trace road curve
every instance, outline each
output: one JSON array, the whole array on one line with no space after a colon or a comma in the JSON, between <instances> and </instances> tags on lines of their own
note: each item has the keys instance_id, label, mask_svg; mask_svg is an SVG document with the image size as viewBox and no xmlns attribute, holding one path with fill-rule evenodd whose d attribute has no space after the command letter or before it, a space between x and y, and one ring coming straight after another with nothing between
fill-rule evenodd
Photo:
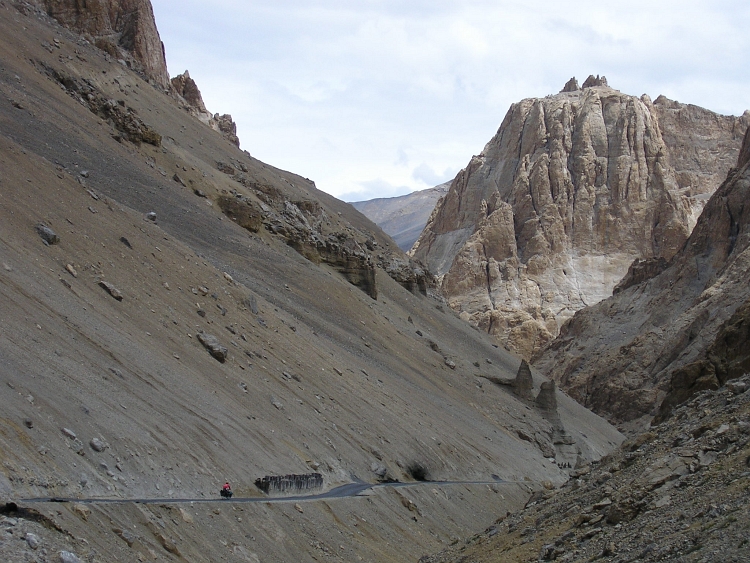
<instances>
[{"instance_id":1,"label":"road curve","mask_svg":"<svg viewBox=\"0 0 750 563\"><path fill-rule=\"evenodd\" d=\"M398 488L432 485L437 486L513 484L517 482L498 479L491 481L429 481L376 483L356 482L345 484L319 494L278 497L234 497L230 499L215 498L209 499L147 498L80 498L46 497L23 499L18 499L19 503L44 503L57 502L64 503L73 502L83 504L124 504L128 503L145 504L184 504L221 502L226 503L241 503L264 502L283 503L358 497L366 490L385 487Z\"/></svg>"}]
</instances>

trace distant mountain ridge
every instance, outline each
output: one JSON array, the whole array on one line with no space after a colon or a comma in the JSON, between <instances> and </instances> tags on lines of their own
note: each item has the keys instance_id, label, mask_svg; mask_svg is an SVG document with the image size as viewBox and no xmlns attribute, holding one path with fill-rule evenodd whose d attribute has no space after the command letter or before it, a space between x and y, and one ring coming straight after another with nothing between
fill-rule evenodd
<instances>
[{"instance_id":1,"label":"distant mountain ridge","mask_svg":"<svg viewBox=\"0 0 750 563\"><path fill-rule=\"evenodd\" d=\"M429 189L416 191L406 195L390 198L378 198L370 200L350 203L393 238L399 247L404 251L408 251L420 235L439 199L447 193L450 186L450 181Z\"/></svg>"},{"instance_id":2,"label":"distant mountain ridge","mask_svg":"<svg viewBox=\"0 0 750 563\"><path fill-rule=\"evenodd\" d=\"M722 116L695 106L681 104L661 96L653 102L648 96L634 97L609 87L604 77L589 77L581 88L573 78L560 93L540 99L527 99L512 105L493 140L456 177L410 253L442 279L442 290L453 309L516 353L529 357L557 335L560 326L578 310L607 298L635 258L671 258L685 242L706 201L737 158L750 113L740 117Z\"/></svg>"}]
</instances>

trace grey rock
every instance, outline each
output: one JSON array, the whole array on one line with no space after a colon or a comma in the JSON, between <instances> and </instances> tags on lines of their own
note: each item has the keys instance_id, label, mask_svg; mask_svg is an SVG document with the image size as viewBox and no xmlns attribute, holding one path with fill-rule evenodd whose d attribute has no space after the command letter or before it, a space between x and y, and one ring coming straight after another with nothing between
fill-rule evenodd
<instances>
[{"instance_id":1,"label":"grey rock","mask_svg":"<svg viewBox=\"0 0 750 563\"><path fill-rule=\"evenodd\" d=\"M99 282L99 286L106 290L112 297L118 301L123 301L123 296L119 289L117 289L114 285L109 282L103 280Z\"/></svg>"},{"instance_id":2,"label":"grey rock","mask_svg":"<svg viewBox=\"0 0 750 563\"><path fill-rule=\"evenodd\" d=\"M256 298L252 293L246 297L244 301L245 305L249 308L253 315L257 315L259 311Z\"/></svg>"},{"instance_id":3,"label":"grey rock","mask_svg":"<svg viewBox=\"0 0 750 563\"><path fill-rule=\"evenodd\" d=\"M58 244L60 240L59 236L50 228L43 223L39 223L36 227L37 232L44 242L48 245Z\"/></svg>"},{"instance_id":4,"label":"grey rock","mask_svg":"<svg viewBox=\"0 0 750 563\"><path fill-rule=\"evenodd\" d=\"M136 536L127 530L123 530L118 528L113 528L113 532L126 542L129 547L132 547L136 540Z\"/></svg>"},{"instance_id":5,"label":"grey rock","mask_svg":"<svg viewBox=\"0 0 750 563\"><path fill-rule=\"evenodd\" d=\"M72 552L64 551L59 551L59 559L61 563L82 563L80 558Z\"/></svg>"},{"instance_id":6,"label":"grey rock","mask_svg":"<svg viewBox=\"0 0 750 563\"><path fill-rule=\"evenodd\" d=\"M514 393L519 397L526 400L533 400L534 398L532 393L533 387L533 380L529 365L526 360L522 360L515 378L513 381L512 385Z\"/></svg>"},{"instance_id":7,"label":"grey rock","mask_svg":"<svg viewBox=\"0 0 750 563\"><path fill-rule=\"evenodd\" d=\"M62 433L67 437L71 439L75 440L77 437L75 432L67 428L62 428Z\"/></svg>"},{"instance_id":8,"label":"grey rock","mask_svg":"<svg viewBox=\"0 0 750 563\"><path fill-rule=\"evenodd\" d=\"M737 395L743 394L744 392L748 390L748 385L746 381L729 381L726 385L727 389L734 394Z\"/></svg>"},{"instance_id":9,"label":"grey rock","mask_svg":"<svg viewBox=\"0 0 750 563\"><path fill-rule=\"evenodd\" d=\"M146 218L147 220L155 222L157 218L157 214L156 213L152 211L153 212L149 212L146 214Z\"/></svg>"},{"instance_id":10,"label":"grey rock","mask_svg":"<svg viewBox=\"0 0 750 563\"><path fill-rule=\"evenodd\" d=\"M26 534L25 539L29 547L33 550L37 550L41 543L40 537L35 534L30 532Z\"/></svg>"},{"instance_id":11,"label":"grey rock","mask_svg":"<svg viewBox=\"0 0 750 563\"><path fill-rule=\"evenodd\" d=\"M228 349L220 344L215 336L204 332L200 332L196 335L198 339L205 348L209 351L210 355L223 364L227 359Z\"/></svg>"},{"instance_id":12,"label":"grey rock","mask_svg":"<svg viewBox=\"0 0 750 563\"><path fill-rule=\"evenodd\" d=\"M231 165L227 163L222 161L218 161L216 164L217 169L222 172L228 175L234 175L235 173L235 168Z\"/></svg>"},{"instance_id":13,"label":"grey rock","mask_svg":"<svg viewBox=\"0 0 750 563\"><path fill-rule=\"evenodd\" d=\"M106 444L101 440L100 439L95 437L96 438L92 438L89 444L92 449L93 450L97 452L102 452L106 448Z\"/></svg>"},{"instance_id":14,"label":"grey rock","mask_svg":"<svg viewBox=\"0 0 750 563\"><path fill-rule=\"evenodd\" d=\"M176 173L174 173L172 180L184 187L187 187L185 183L180 176Z\"/></svg>"},{"instance_id":15,"label":"grey rock","mask_svg":"<svg viewBox=\"0 0 750 563\"><path fill-rule=\"evenodd\" d=\"M381 463L373 462L371 465L371 471L376 475L381 478L385 477L387 473L387 468Z\"/></svg>"},{"instance_id":16,"label":"grey rock","mask_svg":"<svg viewBox=\"0 0 750 563\"><path fill-rule=\"evenodd\" d=\"M535 400L537 406L541 409L547 411L557 411L556 386L554 380L546 381L541 384L540 391Z\"/></svg>"},{"instance_id":17,"label":"grey rock","mask_svg":"<svg viewBox=\"0 0 750 563\"><path fill-rule=\"evenodd\" d=\"M27 418L25 419L24 420L24 424L27 428L31 429L34 427L34 423L32 419L31 418Z\"/></svg>"}]
</instances>

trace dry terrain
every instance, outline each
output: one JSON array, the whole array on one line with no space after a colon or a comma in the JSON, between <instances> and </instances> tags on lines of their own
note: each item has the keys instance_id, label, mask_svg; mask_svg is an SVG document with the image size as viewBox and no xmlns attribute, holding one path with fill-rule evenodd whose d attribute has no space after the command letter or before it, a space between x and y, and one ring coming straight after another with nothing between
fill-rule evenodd
<instances>
[{"instance_id":1,"label":"dry terrain","mask_svg":"<svg viewBox=\"0 0 750 563\"><path fill-rule=\"evenodd\" d=\"M0 499L9 504L0 525L0 560L15 561L407 561L440 549L525 503L531 492L564 484L574 467L603 457L623 440L616 429L548 385L545 405L515 395L512 387L492 383L514 377L520 361L454 315L432 292L428 275L408 259L388 236L350 206L316 190L311 181L260 162L190 113L190 104L32 8L0 0ZM231 480L238 497L264 497L253 481L261 476L320 472L324 490L352 481L483 481L491 484L442 485L436 482L403 489L377 488L365 497L286 503L170 503L169 498L215 499L222 481ZM113 498L121 503L25 503L32 497ZM532 393L537 396L545 379L534 371ZM134 498L166 499L160 504L134 504Z\"/></svg>"}]
</instances>

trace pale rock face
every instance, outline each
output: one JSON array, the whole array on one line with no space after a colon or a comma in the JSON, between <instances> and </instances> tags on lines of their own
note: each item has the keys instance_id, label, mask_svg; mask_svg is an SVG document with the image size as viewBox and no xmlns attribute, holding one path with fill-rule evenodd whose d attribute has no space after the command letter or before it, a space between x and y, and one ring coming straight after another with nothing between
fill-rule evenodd
<instances>
[{"instance_id":1,"label":"pale rock face","mask_svg":"<svg viewBox=\"0 0 750 563\"><path fill-rule=\"evenodd\" d=\"M710 189L706 184L738 153L742 133L750 117L728 118L660 98L656 105L646 96L635 98L608 87L604 77L589 77L582 90L571 80L560 94L541 99L528 99L512 105L493 140L456 176L447 195L439 203L411 253L442 279L442 289L450 304L461 316L497 337L506 347L527 358L558 334L559 327L578 310L607 298L635 258L672 257L685 241ZM680 145L672 148L666 145L659 125L662 117L668 124L669 137ZM701 134L685 133L680 123L700 123Z\"/></svg>"},{"instance_id":2,"label":"pale rock face","mask_svg":"<svg viewBox=\"0 0 750 563\"><path fill-rule=\"evenodd\" d=\"M664 418L673 407L698 391L719 386L750 371L750 292L747 281L750 271L750 208L746 203L750 194L750 129L735 168L730 169L727 179L711 197L686 243L669 263L637 263L616 294L595 306L579 311L563 328L559 336L534 358L534 365L558 381L561 386L581 403L628 430L640 431L656 415Z\"/></svg>"}]
</instances>

